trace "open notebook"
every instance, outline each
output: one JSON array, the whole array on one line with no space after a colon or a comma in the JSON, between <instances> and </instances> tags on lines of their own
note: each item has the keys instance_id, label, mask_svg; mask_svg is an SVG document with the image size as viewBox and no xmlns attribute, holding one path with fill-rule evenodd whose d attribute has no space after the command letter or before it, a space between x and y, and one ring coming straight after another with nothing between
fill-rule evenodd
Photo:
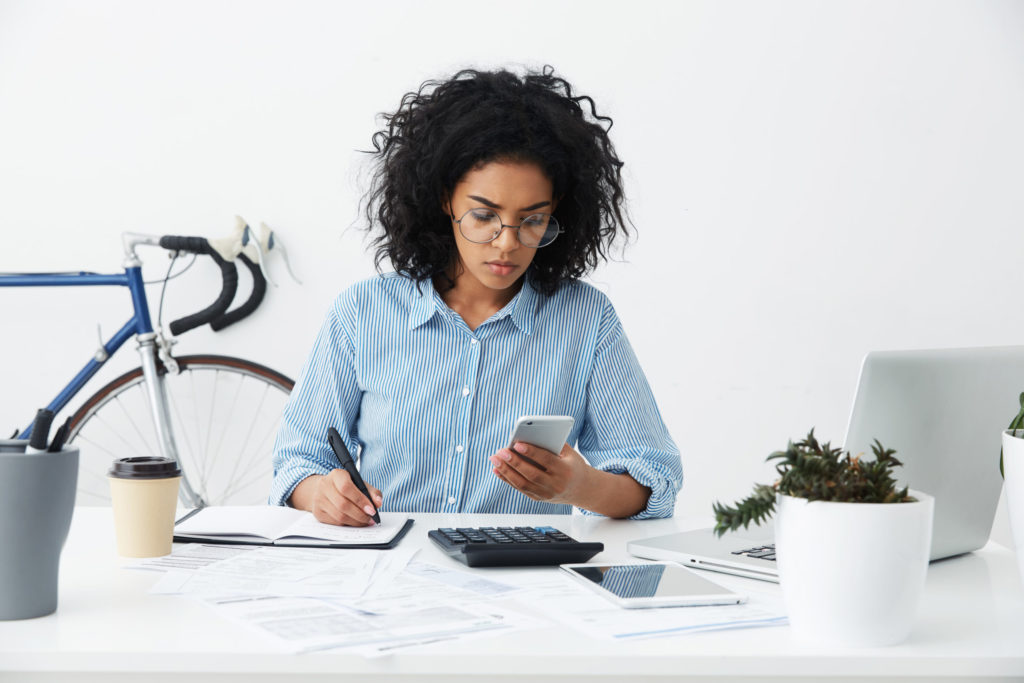
<instances>
[{"instance_id":1,"label":"open notebook","mask_svg":"<svg viewBox=\"0 0 1024 683\"><path fill-rule=\"evenodd\" d=\"M178 542L192 542L342 548L388 549L394 547L412 526L413 520L403 515L391 513L381 513L381 524L369 527L345 527L319 523L310 512L280 506L258 505L254 506L213 506L196 509L176 522L174 540Z\"/></svg>"}]
</instances>

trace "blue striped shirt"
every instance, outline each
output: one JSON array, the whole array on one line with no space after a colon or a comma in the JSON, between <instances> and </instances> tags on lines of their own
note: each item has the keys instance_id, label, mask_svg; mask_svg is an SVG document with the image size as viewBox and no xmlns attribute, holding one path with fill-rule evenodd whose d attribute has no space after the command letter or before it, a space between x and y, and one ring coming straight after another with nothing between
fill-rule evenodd
<instances>
[{"instance_id":1,"label":"blue striped shirt","mask_svg":"<svg viewBox=\"0 0 1024 683\"><path fill-rule=\"evenodd\" d=\"M551 296L542 295L527 282L507 305L473 330L447 306L429 281L418 284L406 276L390 273L355 284L340 295L330 309L286 406L274 450L275 474L269 502L284 505L301 479L340 467L325 437L329 426L336 427L359 462L363 479L383 492L385 511L521 513L555 514L571 512L571 506L535 501L495 476L488 457L505 447L515 420L522 415L570 415L576 420L568 440L593 467L615 473L625 472L652 491L647 505L636 518L671 516L682 481L681 457L660 416L653 396L611 303L603 293L582 282L565 283Z\"/></svg>"}]
</instances>

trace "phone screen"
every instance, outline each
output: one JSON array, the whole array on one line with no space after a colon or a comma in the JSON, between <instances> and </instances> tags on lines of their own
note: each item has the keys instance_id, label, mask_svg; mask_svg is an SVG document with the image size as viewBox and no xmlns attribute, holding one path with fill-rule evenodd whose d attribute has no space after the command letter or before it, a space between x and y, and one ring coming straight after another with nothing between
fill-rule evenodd
<instances>
[{"instance_id":1,"label":"phone screen","mask_svg":"<svg viewBox=\"0 0 1024 683\"><path fill-rule=\"evenodd\" d=\"M696 597L727 594L729 590L699 576L688 570L678 566L665 564L630 564L626 565L597 565L567 568L578 576L586 579L621 598L668 598L678 596L691 596Z\"/></svg>"}]
</instances>

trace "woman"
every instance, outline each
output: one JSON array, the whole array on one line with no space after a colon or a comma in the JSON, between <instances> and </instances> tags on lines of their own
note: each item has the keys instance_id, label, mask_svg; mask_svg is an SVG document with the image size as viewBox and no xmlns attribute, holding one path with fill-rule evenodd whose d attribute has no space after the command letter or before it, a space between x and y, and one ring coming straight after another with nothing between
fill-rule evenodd
<instances>
[{"instance_id":1,"label":"woman","mask_svg":"<svg viewBox=\"0 0 1024 683\"><path fill-rule=\"evenodd\" d=\"M573 507L614 517L669 517L683 479L680 458L614 310L604 295L578 279L597 265L625 226L619 161L607 133L611 119L597 115L591 99L574 95L570 85L547 68L540 73L462 71L445 82L428 82L405 98L374 138L376 170L367 205L368 222L381 228L375 240L377 267L386 257L397 271L351 286L332 305L286 408L275 448L271 502L309 510L323 523L369 525L374 509L340 467L325 437L328 427L338 428L353 455L359 452L360 470L376 506L385 510L443 512L566 513ZM570 415L576 420L568 442L557 454L521 442L506 448L511 427L521 415Z\"/></svg>"}]
</instances>

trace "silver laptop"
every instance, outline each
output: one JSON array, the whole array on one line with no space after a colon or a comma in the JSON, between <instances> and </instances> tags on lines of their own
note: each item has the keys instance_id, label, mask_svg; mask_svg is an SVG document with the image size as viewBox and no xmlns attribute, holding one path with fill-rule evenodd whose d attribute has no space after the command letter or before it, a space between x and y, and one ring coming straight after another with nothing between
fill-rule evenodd
<instances>
[{"instance_id":1,"label":"silver laptop","mask_svg":"<svg viewBox=\"0 0 1024 683\"><path fill-rule=\"evenodd\" d=\"M904 465L895 471L899 483L935 496L931 560L939 559L975 550L988 541L1002 485L998 464L1002 434L1019 409L1018 397L1024 389L1024 346L986 348L872 352L864 360L845 442L845 450L870 456L874 438L893 450ZM675 560L689 566L777 582L771 527L753 527L718 538L707 529L633 541L626 546L633 556L658 560Z\"/></svg>"}]
</instances>

